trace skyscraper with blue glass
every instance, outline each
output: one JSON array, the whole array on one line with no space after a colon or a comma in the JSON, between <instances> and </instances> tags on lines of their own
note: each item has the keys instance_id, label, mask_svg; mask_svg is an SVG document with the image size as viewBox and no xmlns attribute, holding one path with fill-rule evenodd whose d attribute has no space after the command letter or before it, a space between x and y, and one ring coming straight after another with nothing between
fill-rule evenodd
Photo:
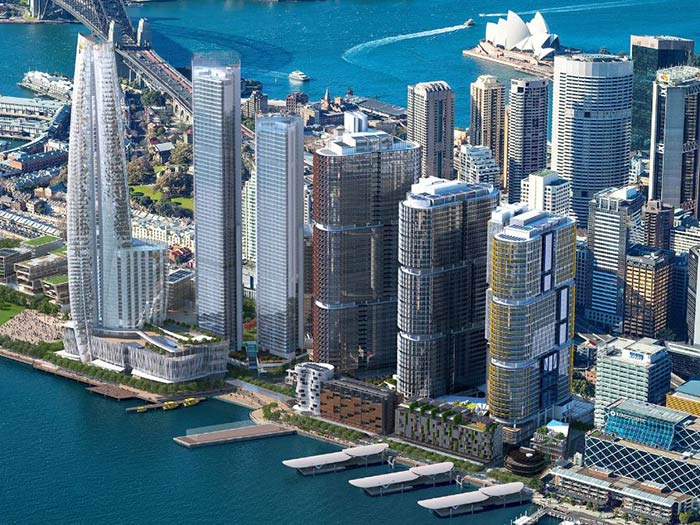
<instances>
[{"instance_id":1,"label":"skyscraper with blue glass","mask_svg":"<svg viewBox=\"0 0 700 525\"><path fill-rule=\"evenodd\" d=\"M240 62L232 52L195 55L192 66L193 96L193 130L196 270L196 293L198 322L200 327L228 339L232 347L239 347L242 331L241 223L240 96Z\"/></svg>"},{"instance_id":2,"label":"skyscraper with blue glass","mask_svg":"<svg viewBox=\"0 0 700 525\"><path fill-rule=\"evenodd\" d=\"M304 286L303 280L304 254L303 193L304 188L303 169L303 126L299 116L265 116L256 119L257 234L257 281L256 300L259 349L283 356L294 353L296 349L303 346L304 337L303 308Z\"/></svg>"}]
</instances>

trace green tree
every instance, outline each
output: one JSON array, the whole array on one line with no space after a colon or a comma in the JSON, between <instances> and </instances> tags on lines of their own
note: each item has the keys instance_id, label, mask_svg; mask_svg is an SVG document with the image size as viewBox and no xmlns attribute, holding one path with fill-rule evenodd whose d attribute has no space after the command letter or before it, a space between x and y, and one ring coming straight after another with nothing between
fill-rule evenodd
<instances>
[{"instance_id":1,"label":"green tree","mask_svg":"<svg viewBox=\"0 0 700 525\"><path fill-rule=\"evenodd\" d=\"M142 102L144 106L165 106L165 95L159 91L153 90L145 90L142 94Z\"/></svg>"},{"instance_id":2,"label":"green tree","mask_svg":"<svg viewBox=\"0 0 700 525\"><path fill-rule=\"evenodd\" d=\"M170 164L181 165L185 164L188 165L192 163L193 159L193 150L192 145L185 142L177 142L175 147L171 153L169 160Z\"/></svg>"},{"instance_id":3,"label":"green tree","mask_svg":"<svg viewBox=\"0 0 700 525\"><path fill-rule=\"evenodd\" d=\"M128 184L150 184L154 178L154 171L152 165L146 157L140 157L131 160L127 166Z\"/></svg>"},{"instance_id":4,"label":"green tree","mask_svg":"<svg viewBox=\"0 0 700 525\"><path fill-rule=\"evenodd\" d=\"M192 197L192 187L193 183L192 178L188 173L179 170L175 172L169 172L161 176L156 183L155 188L170 197Z\"/></svg>"}]
</instances>

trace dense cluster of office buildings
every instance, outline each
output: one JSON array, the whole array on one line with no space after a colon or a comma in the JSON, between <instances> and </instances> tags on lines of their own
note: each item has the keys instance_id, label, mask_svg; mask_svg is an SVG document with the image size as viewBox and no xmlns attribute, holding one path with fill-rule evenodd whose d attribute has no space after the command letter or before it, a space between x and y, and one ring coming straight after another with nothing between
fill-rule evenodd
<instances>
[{"instance_id":1,"label":"dense cluster of office buildings","mask_svg":"<svg viewBox=\"0 0 700 525\"><path fill-rule=\"evenodd\" d=\"M176 233L166 225L162 232L130 214L114 50L108 45L80 36L76 63L69 165L67 258L40 261L43 269L62 262L69 279L49 281L16 253L3 253L0 261L31 289L67 285L72 316L66 336L67 350L84 361L100 361L154 380L179 381L224 375L228 352L240 350L243 341L243 266L254 266L258 351L289 360L309 349L311 363L296 366L290 376L297 386L298 411L447 451L484 463L499 461L505 449L530 443L557 457L567 453L559 436L540 429L553 419L569 421L579 418L581 400L572 395L573 349L577 321L611 334L592 353L596 368L595 427L585 438L584 467L554 469L556 490L579 499L616 500L630 513L672 520L689 507L687 496L700 497L697 388L687 385L671 394L671 374L677 366L669 338L683 347L675 353L693 362L700 326L698 284L700 251L698 130L700 123L700 70L689 65L693 42L669 37L633 37L631 58L602 54L554 54L553 83L541 78L513 79L508 89L495 76L483 75L472 84L469 133L454 133L454 92L445 81L424 82L409 86L405 139L370 124L366 114L325 97L316 113L334 124L320 139L306 145L300 95L289 98L283 114L265 115L267 99L257 92L244 107L246 118L255 118L255 165L247 181L242 181L240 63L231 57L200 55L193 61L194 228L194 273L168 279L168 255L164 247ZM183 335L163 326L176 288L179 305L194 298L198 333ZM482 396L479 411L442 398L457 393ZM633 150L649 150L648 172L633 169ZM393 376L392 388L372 386L359 378ZM551 118L551 150L546 142Z\"/></svg>"}]
</instances>

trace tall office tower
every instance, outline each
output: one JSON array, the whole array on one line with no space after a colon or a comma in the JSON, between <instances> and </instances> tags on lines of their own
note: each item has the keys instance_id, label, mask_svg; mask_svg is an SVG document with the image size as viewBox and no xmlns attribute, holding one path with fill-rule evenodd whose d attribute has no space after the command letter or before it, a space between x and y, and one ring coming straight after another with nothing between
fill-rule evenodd
<instances>
[{"instance_id":1,"label":"tall office tower","mask_svg":"<svg viewBox=\"0 0 700 525\"><path fill-rule=\"evenodd\" d=\"M644 197L634 186L620 189L611 188L600 192L590 202L590 211L588 217L588 247L592 255L592 282L589 307L585 311L586 319L603 324L611 331L621 332L624 312L624 300L625 294L624 283L626 260L629 249L634 244L641 244L643 239L643 229L641 221L641 210L644 203Z\"/></svg>"},{"instance_id":2,"label":"tall office tower","mask_svg":"<svg viewBox=\"0 0 700 525\"><path fill-rule=\"evenodd\" d=\"M658 200L650 200L645 203L642 214L644 233L643 245L650 246L661 249L670 249L670 244L671 231L673 226L674 212L673 206L664 203Z\"/></svg>"},{"instance_id":3,"label":"tall office tower","mask_svg":"<svg viewBox=\"0 0 700 525\"><path fill-rule=\"evenodd\" d=\"M501 171L494 158L491 149L486 146L480 146L460 145L459 159L457 171L457 179L463 182L491 184L496 188L500 188L501 182Z\"/></svg>"},{"instance_id":4,"label":"tall office tower","mask_svg":"<svg viewBox=\"0 0 700 525\"><path fill-rule=\"evenodd\" d=\"M247 263L256 264L257 219L257 197L256 193L257 185L257 175L254 169L250 174L249 179L243 183L241 204L242 228L242 260Z\"/></svg>"},{"instance_id":5,"label":"tall office tower","mask_svg":"<svg viewBox=\"0 0 700 525\"><path fill-rule=\"evenodd\" d=\"M281 356L293 356L296 350L304 346L304 281L303 162L304 148L303 125L299 116L270 116L256 119L257 223L259 227L257 237L257 286L256 290L257 338L259 349Z\"/></svg>"},{"instance_id":6,"label":"tall office tower","mask_svg":"<svg viewBox=\"0 0 700 525\"><path fill-rule=\"evenodd\" d=\"M655 339L645 338L638 341L620 338L614 338L598 348L596 371L596 389L594 419L596 427L601 428L604 424L605 408L618 399L630 399L657 404L663 403L666 395L670 388L671 370L671 360L665 346Z\"/></svg>"},{"instance_id":7,"label":"tall office tower","mask_svg":"<svg viewBox=\"0 0 700 525\"><path fill-rule=\"evenodd\" d=\"M548 116L549 92L547 79L511 79L507 127L507 156L505 166L506 180L508 191L508 202L513 203L523 201L520 194L521 188L521 181L529 175L540 171L547 166Z\"/></svg>"},{"instance_id":8,"label":"tall office tower","mask_svg":"<svg viewBox=\"0 0 700 525\"><path fill-rule=\"evenodd\" d=\"M693 345L700 346L700 292L699 288L700 282L700 244L690 249L688 256L688 271L687 304L686 316L687 326L687 338L689 343Z\"/></svg>"},{"instance_id":9,"label":"tall office tower","mask_svg":"<svg viewBox=\"0 0 700 525\"><path fill-rule=\"evenodd\" d=\"M435 397L483 384L486 374L486 344L483 327L485 321L487 232L489 219L499 200L499 193L492 185L466 183L436 178L425 178L415 185L399 207L399 256L397 370L398 374L397 391L405 396Z\"/></svg>"},{"instance_id":10,"label":"tall office tower","mask_svg":"<svg viewBox=\"0 0 700 525\"><path fill-rule=\"evenodd\" d=\"M198 322L201 328L226 338L232 348L239 348L242 338L242 249L240 127L240 63L233 53L195 54L192 66L193 92L193 131L195 220L196 292Z\"/></svg>"},{"instance_id":11,"label":"tall office tower","mask_svg":"<svg viewBox=\"0 0 700 525\"><path fill-rule=\"evenodd\" d=\"M670 305L670 315L667 327L672 333L668 334L667 340L678 341L687 341L687 323L686 325L689 286L689 253L675 253L673 259L671 296Z\"/></svg>"},{"instance_id":12,"label":"tall office tower","mask_svg":"<svg viewBox=\"0 0 700 525\"><path fill-rule=\"evenodd\" d=\"M685 66L660 70L653 85L653 104L651 124L651 137L649 191L650 198L657 199L674 206L694 210L696 218L698 214L697 204L699 187L698 180L700 173L700 154L698 148L700 137L700 68Z\"/></svg>"},{"instance_id":13,"label":"tall office tower","mask_svg":"<svg viewBox=\"0 0 700 525\"><path fill-rule=\"evenodd\" d=\"M570 205L570 182L560 176L555 172L545 169L529 175L521 180L520 202L526 203L529 209L547 212L558 215L567 215Z\"/></svg>"},{"instance_id":14,"label":"tall office tower","mask_svg":"<svg viewBox=\"0 0 700 525\"><path fill-rule=\"evenodd\" d=\"M422 148L421 168L423 177L440 177L448 179L454 179L453 167L454 153L454 94L449 85L443 81L434 81L408 86L407 127L407 140L417 142Z\"/></svg>"},{"instance_id":15,"label":"tall office tower","mask_svg":"<svg viewBox=\"0 0 700 525\"><path fill-rule=\"evenodd\" d=\"M331 140L314 154L313 216L314 228L313 234L314 294L313 321L314 340L313 361L332 363L342 373L354 372L360 369L391 369L396 364L398 252L398 206L420 175L420 146L416 143L401 141L382 131L365 131L357 133L347 133Z\"/></svg>"},{"instance_id":16,"label":"tall office tower","mask_svg":"<svg viewBox=\"0 0 700 525\"><path fill-rule=\"evenodd\" d=\"M623 187L628 181L630 169L630 139L632 88L632 62L619 56L582 54L569 56L556 56L554 62L554 84L552 140L552 169L572 182L572 196L571 211L580 227L586 225L588 218L588 203L596 193L610 187Z\"/></svg>"},{"instance_id":17,"label":"tall office tower","mask_svg":"<svg viewBox=\"0 0 700 525\"><path fill-rule=\"evenodd\" d=\"M505 146L504 141L505 113L505 102L506 98L504 85L491 75L483 75L478 77L477 81L471 84L470 135L470 144L475 145L484 145L491 149L498 165L502 171L504 167Z\"/></svg>"},{"instance_id":18,"label":"tall office tower","mask_svg":"<svg viewBox=\"0 0 700 525\"><path fill-rule=\"evenodd\" d=\"M574 320L575 274L575 222L570 218L537 211L525 211L512 215L512 205L494 211L490 222L494 223L491 247L486 331L489 344L488 371L488 402L491 416L504 425L504 442L518 444L530 437L536 428L552 418L555 410L570 400L570 366Z\"/></svg>"},{"instance_id":19,"label":"tall office tower","mask_svg":"<svg viewBox=\"0 0 700 525\"><path fill-rule=\"evenodd\" d=\"M167 272L165 249L132 240L123 127L121 116L121 94L113 46L109 43L100 43L93 38L79 35L74 80L68 173L69 182L67 232L69 291L72 307L72 322L77 352L84 363L92 359L92 334L94 329L134 329L146 322L159 322L163 320L167 303L165 295L165 276Z\"/></svg>"},{"instance_id":20,"label":"tall office tower","mask_svg":"<svg viewBox=\"0 0 700 525\"><path fill-rule=\"evenodd\" d=\"M692 40L668 36L643 36L631 35L631 42L630 57L634 64L633 69L634 77L632 115L632 139L631 144L632 150L650 151L650 134L652 115L652 87L657 75L658 70L675 66L690 64L694 49L694 44Z\"/></svg>"},{"instance_id":21,"label":"tall office tower","mask_svg":"<svg viewBox=\"0 0 700 525\"><path fill-rule=\"evenodd\" d=\"M636 337L659 337L661 331L667 328L671 315L671 305L673 278L673 254L669 251L639 246L632 248L628 253L626 260L625 287L624 333Z\"/></svg>"}]
</instances>

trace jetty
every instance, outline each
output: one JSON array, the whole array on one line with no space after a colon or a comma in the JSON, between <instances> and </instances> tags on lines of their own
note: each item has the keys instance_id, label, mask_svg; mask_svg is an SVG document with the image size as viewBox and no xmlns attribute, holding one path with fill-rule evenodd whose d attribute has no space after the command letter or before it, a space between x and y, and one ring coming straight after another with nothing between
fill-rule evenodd
<instances>
[{"instance_id":1,"label":"jetty","mask_svg":"<svg viewBox=\"0 0 700 525\"><path fill-rule=\"evenodd\" d=\"M273 424L255 425L251 425L235 428L228 428L206 432L192 434L173 438L176 443L187 448L194 448L236 442L290 435L295 434L296 430L290 429Z\"/></svg>"},{"instance_id":2,"label":"jetty","mask_svg":"<svg viewBox=\"0 0 700 525\"><path fill-rule=\"evenodd\" d=\"M100 385L86 388L88 391L118 400L119 401L131 399L135 398L135 394L131 391L122 388L117 386L106 384Z\"/></svg>"},{"instance_id":3,"label":"jetty","mask_svg":"<svg viewBox=\"0 0 700 525\"><path fill-rule=\"evenodd\" d=\"M519 505L532 501L532 492L525 488L523 482L513 482L504 484L485 487L473 491L418 501L418 505L431 511L439 517L443 518L486 511L511 505Z\"/></svg>"},{"instance_id":4,"label":"jetty","mask_svg":"<svg viewBox=\"0 0 700 525\"><path fill-rule=\"evenodd\" d=\"M362 467L381 464L387 459L387 453L390 445L384 443L347 448L337 452L294 459L286 460L282 462L285 466L296 469L301 474L307 476L319 474L324 474L341 471L352 468Z\"/></svg>"},{"instance_id":5,"label":"jetty","mask_svg":"<svg viewBox=\"0 0 700 525\"><path fill-rule=\"evenodd\" d=\"M419 488L433 487L450 483L454 480L455 474L453 462L443 462L434 464L420 466L401 471L351 480L348 482L353 486L364 489L367 494L373 496L380 496L395 493L402 493L408 490Z\"/></svg>"},{"instance_id":6,"label":"jetty","mask_svg":"<svg viewBox=\"0 0 700 525\"><path fill-rule=\"evenodd\" d=\"M184 399L167 401L159 403L153 403L146 405L131 407L126 408L126 412L133 413L133 412L140 413L159 409L166 410L178 408L182 406L192 406L206 400L206 397L196 397L192 398L186 398Z\"/></svg>"}]
</instances>

